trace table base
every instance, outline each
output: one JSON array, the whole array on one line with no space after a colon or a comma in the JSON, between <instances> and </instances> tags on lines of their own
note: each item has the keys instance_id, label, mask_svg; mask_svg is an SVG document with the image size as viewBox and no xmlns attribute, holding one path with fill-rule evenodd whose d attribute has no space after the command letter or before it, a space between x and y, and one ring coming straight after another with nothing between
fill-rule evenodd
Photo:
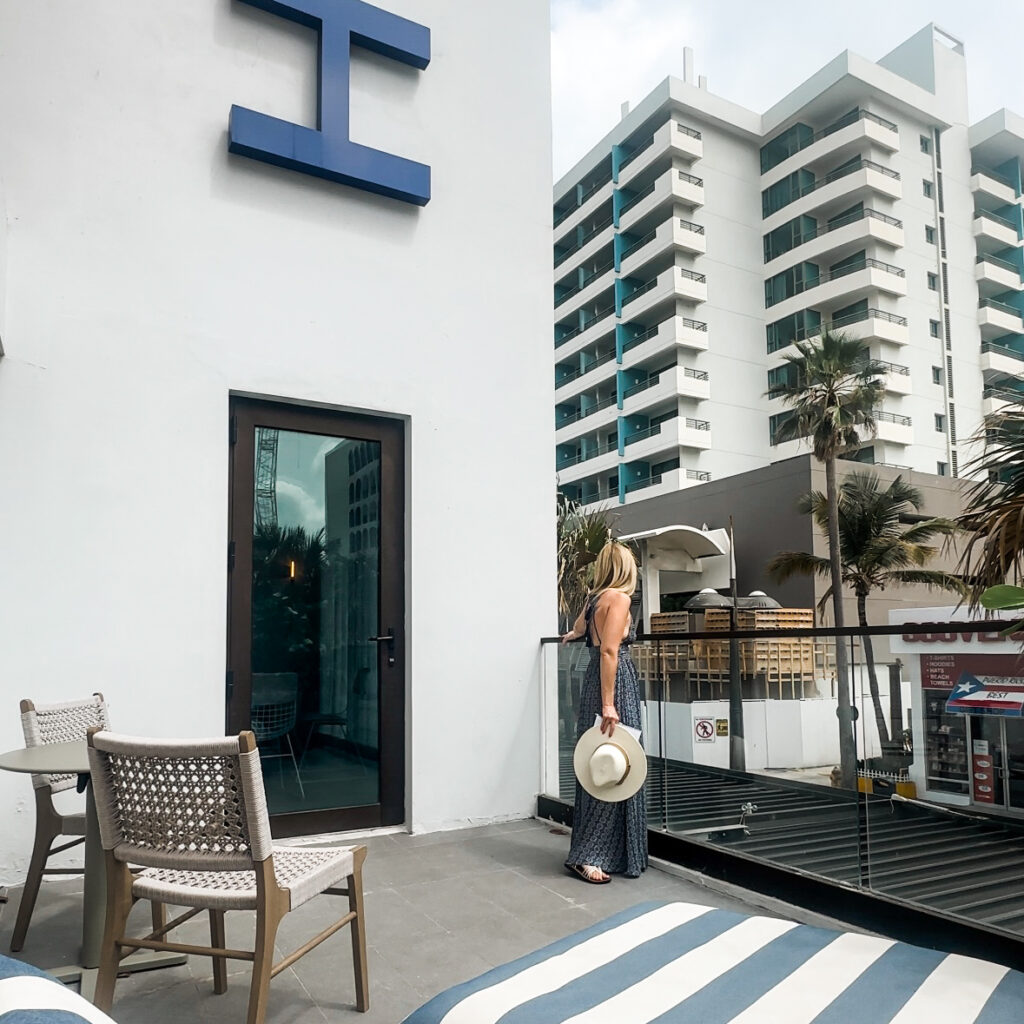
<instances>
[{"instance_id":1,"label":"table base","mask_svg":"<svg viewBox=\"0 0 1024 1024\"><path fill-rule=\"evenodd\" d=\"M119 964L118 975L182 965L187 962L187 956L177 953L154 951L139 951L128 956ZM80 983L80 994L91 1003L94 1000L98 970L94 968L87 968L80 965L68 965L46 970L49 975L66 984Z\"/></svg>"}]
</instances>

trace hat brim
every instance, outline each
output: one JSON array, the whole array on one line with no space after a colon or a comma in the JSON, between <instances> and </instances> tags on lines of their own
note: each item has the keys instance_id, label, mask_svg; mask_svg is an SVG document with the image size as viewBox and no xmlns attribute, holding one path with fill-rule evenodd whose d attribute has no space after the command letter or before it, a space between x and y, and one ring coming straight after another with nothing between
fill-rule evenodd
<instances>
[{"instance_id":1,"label":"hat brim","mask_svg":"<svg viewBox=\"0 0 1024 1024\"><path fill-rule=\"evenodd\" d=\"M583 733L578 741L574 753L573 761L576 778L585 791L596 799L607 802L621 802L635 795L642 787L646 779L648 767L645 753L639 742L623 728L616 728L611 739L597 725ZM597 786L590 773L590 760L595 750L601 745L610 741L619 746L625 753L629 763L629 772L621 783L611 786Z\"/></svg>"}]
</instances>

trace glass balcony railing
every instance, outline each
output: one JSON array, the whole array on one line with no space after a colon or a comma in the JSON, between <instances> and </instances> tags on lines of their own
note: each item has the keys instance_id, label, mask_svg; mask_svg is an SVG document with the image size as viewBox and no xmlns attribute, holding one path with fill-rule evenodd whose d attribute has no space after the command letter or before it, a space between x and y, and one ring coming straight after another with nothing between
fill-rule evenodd
<instances>
[{"instance_id":1,"label":"glass balcony railing","mask_svg":"<svg viewBox=\"0 0 1024 1024\"><path fill-rule=\"evenodd\" d=\"M1024 730L1019 727L1024 691L1011 621L902 622L838 630L815 627L813 608L751 607L752 599L740 598L739 607L657 613L629 650L639 678L641 740L648 759L644 803L652 846L678 863L708 865L721 878L767 868L796 888L812 883L848 903L859 895L882 898L897 915L920 911L926 926L968 925L973 936L992 937L1018 953L1024 931ZM576 784L571 759L579 732L592 725L600 657L581 642L562 645L554 637L541 642L544 696L542 794L570 825ZM660 473L626 484L629 494L662 482Z\"/></svg>"}]
</instances>

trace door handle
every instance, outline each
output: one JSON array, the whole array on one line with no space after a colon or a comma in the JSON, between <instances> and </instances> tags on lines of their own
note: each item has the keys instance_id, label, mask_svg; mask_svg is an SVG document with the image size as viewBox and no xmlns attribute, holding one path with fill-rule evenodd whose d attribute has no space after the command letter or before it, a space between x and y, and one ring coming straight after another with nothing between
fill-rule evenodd
<instances>
[{"instance_id":1,"label":"door handle","mask_svg":"<svg viewBox=\"0 0 1024 1024\"><path fill-rule=\"evenodd\" d=\"M369 636L368 641L374 643L383 643L387 645L387 663L388 667L394 667L396 663L394 652L395 642L395 636L394 629L389 627L387 634L376 636Z\"/></svg>"}]
</instances>

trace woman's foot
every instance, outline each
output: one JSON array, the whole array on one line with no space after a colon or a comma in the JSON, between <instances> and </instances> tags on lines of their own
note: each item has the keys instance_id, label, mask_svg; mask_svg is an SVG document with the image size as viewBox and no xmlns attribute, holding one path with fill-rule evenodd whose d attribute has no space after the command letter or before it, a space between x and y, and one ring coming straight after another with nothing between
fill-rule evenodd
<instances>
[{"instance_id":1,"label":"woman's foot","mask_svg":"<svg viewBox=\"0 0 1024 1024\"><path fill-rule=\"evenodd\" d=\"M593 884L606 884L611 881L611 876L607 874L600 868L592 865L567 865L570 871L578 877L587 882Z\"/></svg>"}]
</instances>

